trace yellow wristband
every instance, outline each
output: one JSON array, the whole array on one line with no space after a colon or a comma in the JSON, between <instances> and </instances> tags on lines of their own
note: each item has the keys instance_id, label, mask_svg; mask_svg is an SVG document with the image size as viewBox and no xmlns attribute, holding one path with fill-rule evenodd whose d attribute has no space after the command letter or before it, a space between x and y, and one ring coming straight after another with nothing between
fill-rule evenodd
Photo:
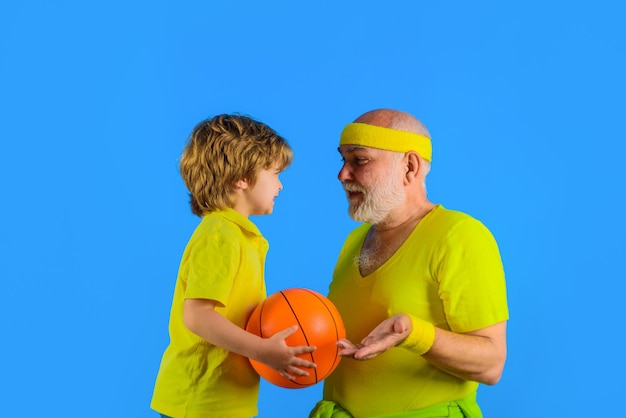
<instances>
[{"instance_id":1,"label":"yellow wristband","mask_svg":"<svg viewBox=\"0 0 626 418\"><path fill-rule=\"evenodd\" d=\"M410 319L412 323L412 330L405 340L399 344L399 347L407 348L421 355L430 350L434 342L435 336L435 330L434 325L410 314L406 314Z\"/></svg>"}]
</instances>

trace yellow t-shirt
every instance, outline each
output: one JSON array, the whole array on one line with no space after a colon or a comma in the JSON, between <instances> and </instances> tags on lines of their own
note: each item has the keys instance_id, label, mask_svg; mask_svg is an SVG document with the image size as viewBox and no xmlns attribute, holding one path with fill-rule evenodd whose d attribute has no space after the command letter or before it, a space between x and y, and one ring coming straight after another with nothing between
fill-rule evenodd
<instances>
[{"instance_id":1,"label":"yellow t-shirt","mask_svg":"<svg viewBox=\"0 0 626 418\"><path fill-rule=\"evenodd\" d=\"M231 209L206 214L188 242L181 261L172 304L169 327L170 343L164 353L154 389L151 407L159 413L174 417L198 418L203 417L251 417L257 415L259 377L246 358L210 344L187 329L183 321L183 310L184 300L189 298L212 299L222 304L215 310L238 326L244 328L251 311L267 296L264 278L264 265L269 244L254 224L242 215Z\"/></svg>"},{"instance_id":2,"label":"yellow t-shirt","mask_svg":"<svg viewBox=\"0 0 626 418\"><path fill-rule=\"evenodd\" d=\"M349 340L358 343L385 319L397 313L409 313L432 323L439 328L461 333L480 329L509 319L503 267L496 242L489 230L480 222L466 214L446 209L439 205L420 221L407 240L390 259L369 276L361 277L356 261L370 224L360 225L349 235L340 254L329 290L329 297L341 313ZM338 403L357 418L413 411L442 402L460 399L477 390L478 383L459 379L433 366L417 354L407 349L396 347L369 361L344 360L324 382L324 399Z\"/></svg>"}]
</instances>

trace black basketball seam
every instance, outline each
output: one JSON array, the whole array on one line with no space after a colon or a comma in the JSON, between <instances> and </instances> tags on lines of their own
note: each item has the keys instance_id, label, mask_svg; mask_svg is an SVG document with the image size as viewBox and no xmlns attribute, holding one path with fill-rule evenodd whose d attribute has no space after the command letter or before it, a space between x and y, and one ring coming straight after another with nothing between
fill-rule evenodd
<instances>
[{"instance_id":1,"label":"black basketball seam","mask_svg":"<svg viewBox=\"0 0 626 418\"><path fill-rule=\"evenodd\" d=\"M309 345L309 341L305 329L301 325L299 318L296 314L295 310L286 294L282 291L279 291L285 300L297 322L298 326L302 333L305 339L307 347ZM317 369L313 369L315 376L315 383L319 383L319 377L317 371ZM307 353L310 357L312 362L315 363L314 351L313 353Z\"/></svg>"},{"instance_id":2,"label":"black basketball seam","mask_svg":"<svg viewBox=\"0 0 626 418\"><path fill-rule=\"evenodd\" d=\"M268 300L266 299L261 302L259 307L257 308L259 312L258 335L263 338L264 338L263 331L263 315L265 306L265 302ZM300 382L294 381L290 381L290 384L296 385L302 387L307 387L311 385L309 384L299 383ZM315 375L316 376L316 380L315 378L316 383L320 383L319 382L317 378L317 371ZM293 313L293 308L289 305L292 310ZM285 299L288 301L286 297ZM284 298L284 293L283 296ZM295 312L294 315L295 317Z\"/></svg>"},{"instance_id":3,"label":"black basketball seam","mask_svg":"<svg viewBox=\"0 0 626 418\"><path fill-rule=\"evenodd\" d=\"M320 298L319 295L312 291L308 289L302 289L316 297L322 304L325 307L333 321L335 332L336 330L336 339L338 340L339 338L337 322L336 323L335 317L333 313L326 304L325 301ZM333 368L337 362L339 357L338 353L340 348L336 347L336 353L333 361L333 365L331 366L330 370L333 370ZM317 371L316 373L316 382L317 380Z\"/></svg>"}]
</instances>

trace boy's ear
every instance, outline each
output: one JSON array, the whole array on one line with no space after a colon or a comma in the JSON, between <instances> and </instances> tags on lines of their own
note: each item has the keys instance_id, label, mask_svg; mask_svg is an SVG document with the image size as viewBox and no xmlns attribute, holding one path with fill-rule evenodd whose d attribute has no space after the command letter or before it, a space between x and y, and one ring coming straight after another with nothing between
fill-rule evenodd
<instances>
[{"instance_id":1,"label":"boy's ear","mask_svg":"<svg viewBox=\"0 0 626 418\"><path fill-rule=\"evenodd\" d=\"M241 190L245 190L248 188L249 184L247 180L245 179L240 179L242 180L238 180L235 184L236 188L243 189Z\"/></svg>"}]
</instances>

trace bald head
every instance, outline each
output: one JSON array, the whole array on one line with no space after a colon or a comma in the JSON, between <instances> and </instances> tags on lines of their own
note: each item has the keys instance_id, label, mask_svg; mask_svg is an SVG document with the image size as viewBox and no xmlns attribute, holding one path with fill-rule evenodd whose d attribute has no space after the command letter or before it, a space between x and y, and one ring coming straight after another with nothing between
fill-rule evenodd
<instances>
[{"instance_id":1,"label":"bald head","mask_svg":"<svg viewBox=\"0 0 626 418\"><path fill-rule=\"evenodd\" d=\"M357 123L361 123L398 130L414 133L430 138L430 135L426 127L415 117L408 113L396 110L388 109L377 109L365 113L358 117L354 122Z\"/></svg>"}]
</instances>

